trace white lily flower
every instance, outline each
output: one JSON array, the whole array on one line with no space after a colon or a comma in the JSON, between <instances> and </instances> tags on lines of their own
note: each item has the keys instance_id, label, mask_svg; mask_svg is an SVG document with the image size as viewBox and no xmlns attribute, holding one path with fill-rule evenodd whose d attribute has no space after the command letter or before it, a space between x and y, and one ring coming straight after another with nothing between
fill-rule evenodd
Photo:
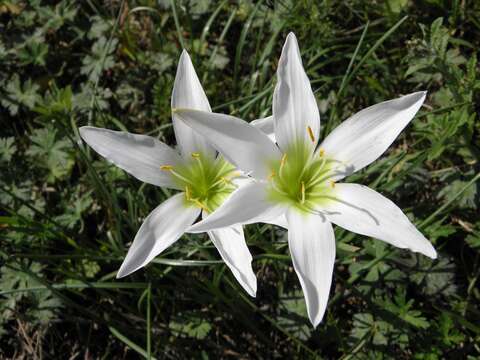
<instances>
[{"instance_id":1,"label":"white lily flower","mask_svg":"<svg viewBox=\"0 0 480 360\"><path fill-rule=\"evenodd\" d=\"M317 326L322 319L327 305L335 258L335 242L332 223L354 232L379 239L401 248L406 248L436 259L436 252L431 244L416 228L395 204L375 191L363 185L335 182L363 168L381 156L416 113L424 101L426 92L419 92L372 106L352 116L335 129L317 148L320 126L320 117L315 98L303 67L297 42L294 34L290 33L283 48L277 71L278 81L274 92L273 105L273 124L277 145L264 133L242 120L231 116L184 109L173 110L183 121L210 141L226 158L257 180L237 190L211 215L191 228L192 232L210 230L235 224L246 224L280 216L286 216L290 253L305 296L308 315L313 325ZM263 130L271 127L265 119L262 125Z\"/></svg>"},{"instance_id":2,"label":"white lily flower","mask_svg":"<svg viewBox=\"0 0 480 360\"><path fill-rule=\"evenodd\" d=\"M103 157L142 181L152 184L182 191L161 204L148 215L139 230L117 274L117 279L126 276L144 266L168 247L178 240L196 220L202 212L204 217L218 207L238 186L242 180L241 173L221 156L217 156L216 152L202 136L197 134L173 113L172 119L180 153L152 137L87 126L80 128L80 134L84 141ZM234 225L209 231L208 235L237 280L252 297L256 296L257 284L256 277L251 267L252 258L245 241L242 225ZM172 108L184 107L210 112L211 108L187 52L183 50L178 67L171 102Z\"/></svg>"}]
</instances>

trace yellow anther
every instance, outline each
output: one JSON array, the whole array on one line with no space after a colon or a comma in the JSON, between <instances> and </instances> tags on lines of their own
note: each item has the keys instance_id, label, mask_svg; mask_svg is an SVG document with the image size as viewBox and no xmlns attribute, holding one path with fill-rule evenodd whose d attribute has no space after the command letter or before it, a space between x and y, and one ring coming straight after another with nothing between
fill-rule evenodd
<instances>
[{"instance_id":1,"label":"yellow anther","mask_svg":"<svg viewBox=\"0 0 480 360\"><path fill-rule=\"evenodd\" d=\"M324 156L325 152L326 151L322 148L320 148L319 151L319 156L322 157Z\"/></svg>"},{"instance_id":2,"label":"yellow anther","mask_svg":"<svg viewBox=\"0 0 480 360\"><path fill-rule=\"evenodd\" d=\"M303 180L301 183L301 203L303 204L305 201L305 184Z\"/></svg>"},{"instance_id":3,"label":"yellow anther","mask_svg":"<svg viewBox=\"0 0 480 360\"><path fill-rule=\"evenodd\" d=\"M192 155L191 156L194 158L200 158L200 153L194 152L190 154Z\"/></svg>"},{"instance_id":4,"label":"yellow anther","mask_svg":"<svg viewBox=\"0 0 480 360\"><path fill-rule=\"evenodd\" d=\"M332 188L336 187L335 186L335 181L331 180L329 180L330 186Z\"/></svg>"},{"instance_id":5,"label":"yellow anther","mask_svg":"<svg viewBox=\"0 0 480 360\"><path fill-rule=\"evenodd\" d=\"M307 126L307 131L312 142L315 142L315 138L312 128L309 126Z\"/></svg>"},{"instance_id":6,"label":"yellow anther","mask_svg":"<svg viewBox=\"0 0 480 360\"><path fill-rule=\"evenodd\" d=\"M276 175L275 171L273 169L268 177L268 180L272 180Z\"/></svg>"},{"instance_id":7,"label":"yellow anther","mask_svg":"<svg viewBox=\"0 0 480 360\"><path fill-rule=\"evenodd\" d=\"M190 189L187 185L185 188L185 196L187 200L191 200L191 196Z\"/></svg>"},{"instance_id":8,"label":"yellow anther","mask_svg":"<svg viewBox=\"0 0 480 360\"><path fill-rule=\"evenodd\" d=\"M160 166L161 171L162 170L169 171L173 169L173 166L171 165L164 165Z\"/></svg>"}]
</instances>

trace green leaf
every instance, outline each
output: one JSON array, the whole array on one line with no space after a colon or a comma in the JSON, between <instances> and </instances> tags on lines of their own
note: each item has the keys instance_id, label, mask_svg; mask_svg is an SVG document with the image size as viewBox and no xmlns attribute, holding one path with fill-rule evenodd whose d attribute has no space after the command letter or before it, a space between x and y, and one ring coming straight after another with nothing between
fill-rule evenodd
<instances>
[{"instance_id":1,"label":"green leaf","mask_svg":"<svg viewBox=\"0 0 480 360\"><path fill-rule=\"evenodd\" d=\"M73 6L74 2L62 1L54 7L47 7L45 6L37 8L40 21L45 24L43 26L44 31L56 31L60 29L66 22L70 22L74 20L77 14L78 9Z\"/></svg>"},{"instance_id":2,"label":"green leaf","mask_svg":"<svg viewBox=\"0 0 480 360\"><path fill-rule=\"evenodd\" d=\"M13 137L8 137L6 138L0 138L0 160L9 163L17 149Z\"/></svg>"},{"instance_id":3,"label":"green leaf","mask_svg":"<svg viewBox=\"0 0 480 360\"><path fill-rule=\"evenodd\" d=\"M279 325L280 326L296 337L302 340L307 340L311 337L312 328L307 316L307 312L306 305L302 291L298 290L291 293L283 294L280 298L278 313L276 319Z\"/></svg>"},{"instance_id":4,"label":"green leaf","mask_svg":"<svg viewBox=\"0 0 480 360\"><path fill-rule=\"evenodd\" d=\"M62 89L58 89L55 85L51 90L46 93L44 97L34 109L38 113L42 116L44 120L54 120L56 119L63 120L69 117L72 111L73 106L72 101L73 96L71 87L69 86Z\"/></svg>"},{"instance_id":5,"label":"green leaf","mask_svg":"<svg viewBox=\"0 0 480 360\"><path fill-rule=\"evenodd\" d=\"M417 271L410 274L411 280L415 282L423 293L428 296L437 296L442 295L447 297L452 296L456 293L457 287L455 280L455 265L453 261L445 257L442 257L436 261L432 261L424 257L418 257Z\"/></svg>"},{"instance_id":6,"label":"green leaf","mask_svg":"<svg viewBox=\"0 0 480 360\"><path fill-rule=\"evenodd\" d=\"M81 73L88 76L92 81L96 81L104 71L112 68L115 64L114 57L112 56L115 51L119 40L113 39L109 45L107 38L102 36L93 44L90 54L83 58L82 62Z\"/></svg>"},{"instance_id":7,"label":"green leaf","mask_svg":"<svg viewBox=\"0 0 480 360\"><path fill-rule=\"evenodd\" d=\"M35 165L40 166L48 171L47 182L53 182L64 177L69 174L74 164L73 157L71 153L72 145L67 139L59 139L57 135L57 130L52 126L48 125L46 128L36 129L30 137L32 144L28 149L26 153L36 161Z\"/></svg>"},{"instance_id":8,"label":"green leaf","mask_svg":"<svg viewBox=\"0 0 480 360\"><path fill-rule=\"evenodd\" d=\"M48 53L48 46L42 37L34 36L36 37L29 38L18 51L17 55L20 61L21 65L25 66L30 64L42 66L46 66L46 57Z\"/></svg>"},{"instance_id":9,"label":"green leaf","mask_svg":"<svg viewBox=\"0 0 480 360\"><path fill-rule=\"evenodd\" d=\"M185 336L201 340L205 338L209 333L213 326L205 319L199 316L201 314L188 313L180 316L176 316L173 320L170 321L169 326L171 330L179 334L183 334Z\"/></svg>"},{"instance_id":10,"label":"green leaf","mask_svg":"<svg viewBox=\"0 0 480 360\"><path fill-rule=\"evenodd\" d=\"M18 74L14 74L8 82L6 86L6 90L8 97L2 97L1 104L6 107L9 111L11 115L16 115L18 112L21 105L29 109L33 108L40 98L38 94L39 87L37 84L33 83L31 79L27 79L23 84L20 83L20 79Z\"/></svg>"},{"instance_id":11,"label":"green leaf","mask_svg":"<svg viewBox=\"0 0 480 360\"><path fill-rule=\"evenodd\" d=\"M480 192L479 190L480 184L474 184L461 194L461 195L457 200L459 207L465 209L476 209L480 203ZM455 180L448 184L438 193L437 197L447 202L451 200L452 196L458 193L469 181Z\"/></svg>"},{"instance_id":12,"label":"green leaf","mask_svg":"<svg viewBox=\"0 0 480 360\"><path fill-rule=\"evenodd\" d=\"M465 242L472 248L478 251L480 251L480 222L477 222L474 227L474 229L472 233L468 235L465 239Z\"/></svg>"}]
</instances>

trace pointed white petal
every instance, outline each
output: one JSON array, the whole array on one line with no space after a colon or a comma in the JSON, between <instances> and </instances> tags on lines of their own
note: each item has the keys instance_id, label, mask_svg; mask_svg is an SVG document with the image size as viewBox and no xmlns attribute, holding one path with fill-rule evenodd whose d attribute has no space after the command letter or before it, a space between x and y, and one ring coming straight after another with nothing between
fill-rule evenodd
<instances>
[{"instance_id":1,"label":"pointed white petal","mask_svg":"<svg viewBox=\"0 0 480 360\"><path fill-rule=\"evenodd\" d=\"M269 117L253 120L250 124L260 130L268 136L272 141L272 142L276 142L274 128L274 121L273 116L269 116Z\"/></svg>"},{"instance_id":2,"label":"pointed white petal","mask_svg":"<svg viewBox=\"0 0 480 360\"><path fill-rule=\"evenodd\" d=\"M298 141L312 146L312 152L318 142L320 126L320 116L316 101L308 78L304 70L297 41L294 34L290 33L287 38L282 51L278 66L277 75L278 80L275 88L273 100L273 113L275 124L275 133L277 142L282 150L286 151L289 145ZM312 141L308 128L310 128L315 141Z\"/></svg>"},{"instance_id":3,"label":"pointed white petal","mask_svg":"<svg viewBox=\"0 0 480 360\"><path fill-rule=\"evenodd\" d=\"M435 250L432 245L415 227L406 216L393 202L371 189L363 185L347 183L340 183L335 185L333 196L339 200L331 200L322 207L326 214L327 218L332 222L350 231L379 239L400 248L406 248L416 252L419 252L431 258L435 259L437 255Z\"/></svg>"},{"instance_id":4,"label":"pointed white petal","mask_svg":"<svg viewBox=\"0 0 480 360\"><path fill-rule=\"evenodd\" d=\"M288 225L286 217L284 213L278 216L266 218L262 216L255 218L255 222L265 223L275 225L281 227L285 229L288 229Z\"/></svg>"},{"instance_id":5,"label":"pointed white petal","mask_svg":"<svg viewBox=\"0 0 480 360\"><path fill-rule=\"evenodd\" d=\"M276 211L271 212L273 213L267 212L260 216L254 218L254 222L265 223L275 225L287 229L288 227L286 219L285 214L278 215ZM241 176L231 180L237 187L241 187L255 182L255 180L249 177ZM248 223L253 223L253 220L250 222Z\"/></svg>"},{"instance_id":6,"label":"pointed white petal","mask_svg":"<svg viewBox=\"0 0 480 360\"><path fill-rule=\"evenodd\" d=\"M323 150L326 156L339 161L335 179L338 180L367 166L381 156L413 118L425 100L426 92L413 93L393 100L383 102L364 109L343 122L328 135L319 148Z\"/></svg>"},{"instance_id":7,"label":"pointed white petal","mask_svg":"<svg viewBox=\"0 0 480 360\"><path fill-rule=\"evenodd\" d=\"M138 231L132 244L117 274L117 278L126 276L144 266L168 247L179 239L185 231L196 219L200 213L200 209L193 207L189 207L185 205L185 193L180 193L170 198L157 207L149 214Z\"/></svg>"},{"instance_id":8,"label":"pointed white petal","mask_svg":"<svg viewBox=\"0 0 480 360\"><path fill-rule=\"evenodd\" d=\"M269 165L272 161L279 160L281 155L276 145L261 131L244 121L232 116L215 113L211 113L187 109L177 109L175 112L182 120L200 134L204 136L225 158L244 172L258 178L266 178L271 172Z\"/></svg>"},{"instance_id":9,"label":"pointed white petal","mask_svg":"<svg viewBox=\"0 0 480 360\"><path fill-rule=\"evenodd\" d=\"M242 226L234 226L232 227L219 229L208 232L211 240L216 247L224 261L230 269L237 280L250 296L255 297L257 288L257 280L252 268L252 257L250 253L245 240Z\"/></svg>"},{"instance_id":10,"label":"pointed white petal","mask_svg":"<svg viewBox=\"0 0 480 360\"><path fill-rule=\"evenodd\" d=\"M335 240L332 226L328 220L324 217L317 215L302 213L295 209L290 209L287 213L287 219L289 228L288 235L289 247L291 254L294 267L301 284L306 301L308 317L315 328L321 322L327 306L333 273L333 268L335 260Z\"/></svg>"},{"instance_id":11,"label":"pointed white petal","mask_svg":"<svg viewBox=\"0 0 480 360\"><path fill-rule=\"evenodd\" d=\"M248 224L258 222L257 219L272 219L280 215L285 211L283 207L271 203L267 198L267 189L265 184L258 182L252 182L236 190L226 199L224 203L205 219L189 228L188 232L197 233L227 227L238 224Z\"/></svg>"},{"instance_id":12,"label":"pointed white petal","mask_svg":"<svg viewBox=\"0 0 480 360\"><path fill-rule=\"evenodd\" d=\"M121 168L140 180L151 184L173 188L178 188L172 180L170 173L161 170L159 166L166 165L175 165L181 162L181 158L175 151L165 144L150 136L141 135L87 126L78 129L83 140L98 153L117 166Z\"/></svg>"},{"instance_id":13,"label":"pointed white petal","mask_svg":"<svg viewBox=\"0 0 480 360\"><path fill-rule=\"evenodd\" d=\"M183 50L178 66L173 89L171 103L172 109L177 108L188 108L210 112L211 110L208 100L199 80L187 51ZM195 132L178 118L173 111L172 118L175 134L179 147L183 156L190 158L191 153L198 152L212 157L215 156L215 151L209 144L205 138Z\"/></svg>"}]
</instances>

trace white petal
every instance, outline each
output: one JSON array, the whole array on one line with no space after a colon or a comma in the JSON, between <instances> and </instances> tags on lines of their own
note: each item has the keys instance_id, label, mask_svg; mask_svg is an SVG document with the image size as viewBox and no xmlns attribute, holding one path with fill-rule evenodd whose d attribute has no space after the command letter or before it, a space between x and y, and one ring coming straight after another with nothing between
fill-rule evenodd
<instances>
[{"instance_id":1,"label":"white petal","mask_svg":"<svg viewBox=\"0 0 480 360\"><path fill-rule=\"evenodd\" d=\"M224 261L230 269L237 280L250 296L255 297L257 288L257 280L252 268L252 257L249 251L245 240L242 226L235 226L228 228L224 228L208 232L211 240L216 247Z\"/></svg>"},{"instance_id":2,"label":"white petal","mask_svg":"<svg viewBox=\"0 0 480 360\"><path fill-rule=\"evenodd\" d=\"M185 193L180 193L168 199L152 211L147 217L138 231L125 259L122 264L117 274L117 278L126 276L144 266L168 247L179 239L185 231L196 219L200 213L199 208L185 206Z\"/></svg>"},{"instance_id":3,"label":"white petal","mask_svg":"<svg viewBox=\"0 0 480 360\"><path fill-rule=\"evenodd\" d=\"M323 150L325 155L340 162L337 170L338 174L334 178L338 180L368 165L381 156L415 115L425 100L426 92L417 92L392 100L383 102L364 109L346 120L333 130L322 143L319 148Z\"/></svg>"},{"instance_id":4,"label":"white petal","mask_svg":"<svg viewBox=\"0 0 480 360\"><path fill-rule=\"evenodd\" d=\"M208 100L199 80L187 51L183 50L178 66L173 89L171 103L172 109L177 108L188 108L210 112L211 110ZM183 122L177 118L176 114L172 112L172 119L176 138L181 152L185 157L190 158L192 153L199 152L206 155L215 156L215 151L209 144L205 138L195 132Z\"/></svg>"},{"instance_id":5,"label":"white petal","mask_svg":"<svg viewBox=\"0 0 480 360\"><path fill-rule=\"evenodd\" d=\"M421 253L434 259L437 255L435 250L432 245L415 227L406 216L393 202L371 189L363 185L347 183L335 184L334 197L339 200L326 202L322 209L326 212L327 218L332 222L350 231L379 239L400 248L407 248L413 251Z\"/></svg>"},{"instance_id":6,"label":"white petal","mask_svg":"<svg viewBox=\"0 0 480 360\"><path fill-rule=\"evenodd\" d=\"M170 174L160 169L161 165L175 165L181 162L181 158L175 151L165 144L152 137L148 136L87 126L83 126L79 130L82 139L98 153L117 166L121 168L140 180L151 184L173 188L178 188L173 181Z\"/></svg>"},{"instance_id":7,"label":"white petal","mask_svg":"<svg viewBox=\"0 0 480 360\"><path fill-rule=\"evenodd\" d=\"M315 327L321 322L327 306L333 273L333 268L335 260L335 240L332 226L327 219L318 215L301 213L294 209L290 209L287 213L287 219L289 228L288 235L289 246L295 270L299 278L304 294L306 302L308 315L311 322Z\"/></svg>"},{"instance_id":8,"label":"white petal","mask_svg":"<svg viewBox=\"0 0 480 360\"><path fill-rule=\"evenodd\" d=\"M256 218L271 219L281 215L285 211L283 207L271 203L267 198L267 189L265 184L258 182L252 182L236 190L226 199L224 203L205 219L189 228L188 231L194 233L203 232L239 224L248 224L258 222Z\"/></svg>"},{"instance_id":9,"label":"white petal","mask_svg":"<svg viewBox=\"0 0 480 360\"><path fill-rule=\"evenodd\" d=\"M271 212L268 211L257 217L248 222L251 223L255 222L261 223L265 223L275 225L287 229L288 227L287 221L284 213L278 216L277 207ZM255 182L255 180L250 177L241 176L233 179L232 181L237 187L241 187Z\"/></svg>"},{"instance_id":10,"label":"white petal","mask_svg":"<svg viewBox=\"0 0 480 360\"><path fill-rule=\"evenodd\" d=\"M286 151L289 146L298 141L307 144L311 144L312 152L318 142L320 126L320 116L316 101L308 78L303 67L300 52L296 38L294 34L290 33L287 38L282 51L278 66L277 75L278 80L275 88L273 100L273 114L275 122L275 133L277 142L282 150ZM313 143L309 134L308 128L310 128L314 137Z\"/></svg>"},{"instance_id":11,"label":"white petal","mask_svg":"<svg viewBox=\"0 0 480 360\"><path fill-rule=\"evenodd\" d=\"M255 218L255 222L265 223L275 225L281 227L285 229L288 229L288 225L287 220L285 214L281 214L280 216L276 216L272 218L270 217L266 218L262 216L258 217Z\"/></svg>"},{"instance_id":12,"label":"white petal","mask_svg":"<svg viewBox=\"0 0 480 360\"><path fill-rule=\"evenodd\" d=\"M260 130L268 136L272 141L272 142L276 142L274 128L274 121L273 116L269 116L269 117L253 120L250 124Z\"/></svg>"},{"instance_id":13,"label":"white petal","mask_svg":"<svg viewBox=\"0 0 480 360\"><path fill-rule=\"evenodd\" d=\"M245 173L250 174L254 177L259 178L266 178L271 172L269 165L272 161L279 160L281 155L276 145L261 131L244 121L232 116L186 109L176 109L176 114L191 127L200 134L201 134L228 160Z\"/></svg>"}]
</instances>

